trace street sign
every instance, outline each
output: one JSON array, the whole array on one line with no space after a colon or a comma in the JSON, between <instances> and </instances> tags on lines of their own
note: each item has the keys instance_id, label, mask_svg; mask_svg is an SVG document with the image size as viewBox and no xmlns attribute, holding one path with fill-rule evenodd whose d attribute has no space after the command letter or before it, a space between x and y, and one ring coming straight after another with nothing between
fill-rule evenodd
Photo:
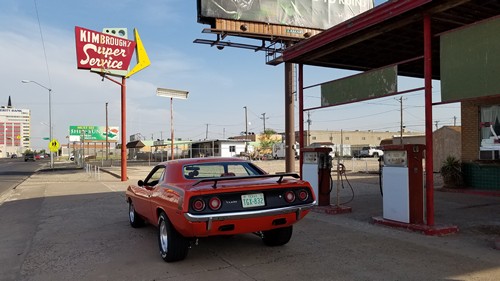
<instances>
[{"instance_id":1,"label":"street sign","mask_svg":"<svg viewBox=\"0 0 500 281\"><path fill-rule=\"evenodd\" d=\"M57 152L59 150L60 146L59 142L55 139L51 140L49 144L49 148L51 152Z\"/></svg>"}]
</instances>

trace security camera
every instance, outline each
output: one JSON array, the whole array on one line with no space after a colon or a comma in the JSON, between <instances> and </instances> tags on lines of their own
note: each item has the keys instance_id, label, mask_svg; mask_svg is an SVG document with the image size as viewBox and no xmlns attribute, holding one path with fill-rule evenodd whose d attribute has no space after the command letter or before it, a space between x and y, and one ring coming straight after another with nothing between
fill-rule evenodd
<instances>
[{"instance_id":1,"label":"security camera","mask_svg":"<svg viewBox=\"0 0 500 281\"><path fill-rule=\"evenodd\" d=\"M218 45L217 46L218 51L219 50L223 50L224 48L224 46Z\"/></svg>"}]
</instances>

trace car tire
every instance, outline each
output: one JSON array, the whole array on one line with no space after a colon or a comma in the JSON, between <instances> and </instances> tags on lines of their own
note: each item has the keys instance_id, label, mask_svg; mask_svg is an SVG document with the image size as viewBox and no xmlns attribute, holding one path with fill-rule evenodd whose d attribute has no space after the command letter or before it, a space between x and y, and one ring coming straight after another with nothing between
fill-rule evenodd
<instances>
[{"instance_id":1,"label":"car tire","mask_svg":"<svg viewBox=\"0 0 500 281\"><path fill-rule=\"evenodd\" d=\"M138 228L144 225L144 221L135 210L132 200L130 200L129 203L129 219L130 225L134 228Z\"/></svg>"},{"instance_id":2,"label":"car tire","mask_svg":"<svg viewBox=\"0 0 500 281\"><path fill-rule=\"evenodd\" d=\"M262 240L266 246L281 246L286 244L290 241L293 231L293 226L288 226L288 227L273 229L274 230L264 231L262 233Z\"/></svg>"},{"instance_id":3,"label":"car tire","mask_svg":"<svg viewBox=\"0 0 500 281\"><path fill-rule=\"evenodd\" d=\"M165 262L173 262L182 260L186 258L188 252L189 246L189 241L179 233L175 229L172 225L165 213L161 212L158 222L158 239L160 254L162 258Z\"/></svg>"}]
</instances>

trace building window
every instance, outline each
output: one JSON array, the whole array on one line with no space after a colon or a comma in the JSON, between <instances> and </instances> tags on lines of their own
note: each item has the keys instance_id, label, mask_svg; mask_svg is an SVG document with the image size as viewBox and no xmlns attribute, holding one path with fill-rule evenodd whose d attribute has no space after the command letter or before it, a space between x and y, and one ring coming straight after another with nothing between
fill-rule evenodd
<instances>
[{"instance_id":1,"label":"building window","mask_svg":"<svg viewBox=\"0 0 500 281\"><path fill-rule=\"evenodd\" d=\"M495 105L491 106L484 106L480 108L480 138L481 142L480 147L480 153L481 159L498 159L498 154L493 153L497 150L500 150L500 105Z\"/></svg>"},{"instance_id":2,"label":"building window","mask_svg":"<svg viewBox=\"0 0 500 281\"><path fill-rule=\"evenodd\" d=\"M362 137L362 140L366 140L366 137Z\"/></svg>"},{"instance_id":3,"label":"building window","mask_svg":"<svg viewBox=\"0 0 500 281\"><path fill-rule=\"evenodd\" d=\"M381 140L381 137L377 137L377 140Z\"/></svg>"},{"instance_id":4,"label":"building window","mask_svg":"<svg viewBox=\"0 0 500 281\"><path fill-rule=\"evenodd\" d=\"M314 136L313 135L312 140L316 140L316 137Z\"/></svg>"},{"instance_id":5,"label":"building window","mask_svg":"<svg viewBox=\"0 0 500 281\"><path fill-rule=\"evenodd\" d=\"M345 140L349 140L349 137L345 137Z\"/></svg>"},{"instance_id":6,"label":"building window","mask_svg":"<svg viewBox=\"0 0 500 281\"><path fill-rule=\"evenodd\" d=\"M236 152L236 150L235 146L229 146L229 151L232 152Z\"/></svg>"}]
</instances>

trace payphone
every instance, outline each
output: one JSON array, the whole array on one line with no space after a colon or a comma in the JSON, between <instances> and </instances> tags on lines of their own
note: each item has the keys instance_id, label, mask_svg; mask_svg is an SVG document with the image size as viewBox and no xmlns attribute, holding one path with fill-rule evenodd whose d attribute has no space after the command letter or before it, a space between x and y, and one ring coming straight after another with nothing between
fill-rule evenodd
<instances>
[{"instance_id":1,"label":"payphone","mask_svg":"<svg viewBox=\"0 0 500 281\"><path fill-rule=\"evenodd\" d=\"M384 146L384 152L382 168L383 210L383 218L390 220L414 224L424 224L424 177L422 161L424 157L425 149L425 145L415 144L408 144L406 145L394 145Z\"/></svg>"},{"instance_id":2,"label":"payphone","mask_svg":"<svg viewBox=\"0 0 500 281\"><path fill-rule=\"evenodd\" d=\"M333 150L329 147L317 147L313 148L303 148L301 151L303 161L302 168L302 179L309 182L313 189L318 206L326 206L330 205L330 195L332 182L331 181L331 177L332 159L329 153Z\"/></svg>"}]
</instances>

